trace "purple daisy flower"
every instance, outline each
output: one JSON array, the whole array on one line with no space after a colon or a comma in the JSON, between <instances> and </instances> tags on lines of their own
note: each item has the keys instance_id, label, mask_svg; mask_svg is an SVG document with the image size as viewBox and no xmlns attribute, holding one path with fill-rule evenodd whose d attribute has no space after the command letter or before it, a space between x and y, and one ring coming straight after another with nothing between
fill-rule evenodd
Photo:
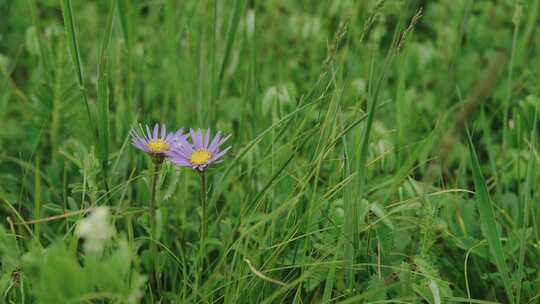
<instances>
[{"instance_id":1,"label":"purple daisy flower","mask_svg":"<svg viewBox=\"0 0 540 304\"><path fill-rule=\"evenodd\" d=\"M152 156L164 156L174 146L186 142L187 135L183 135L183 129L179 129L177 132L167 133L165 125L154 124L153 133L146 124L146 133L142 125L139 124L138 131L134 128L132 129L131 134L132 144L138 149Z\"/></svg>"},{"instance_id":2,"label":"purple daisy flower","mask_svg":"<svg viewBox=\"0 0 540 304\"><path fill-rule=\"evenodd\" d=\"M200 129L194 130L190 129L190 135L192 143L180 143L174 146L170 151L166 153L171 159L172 162L177 165L190 168L197 171L202 172L210 165L222 162L222 157L226 154L231 147L221 150L220 146L225 143L230 136L222 138L219 130L210 143L210 139L211 133L209 128L205 133Z\"/></svg>"}]
</instances>

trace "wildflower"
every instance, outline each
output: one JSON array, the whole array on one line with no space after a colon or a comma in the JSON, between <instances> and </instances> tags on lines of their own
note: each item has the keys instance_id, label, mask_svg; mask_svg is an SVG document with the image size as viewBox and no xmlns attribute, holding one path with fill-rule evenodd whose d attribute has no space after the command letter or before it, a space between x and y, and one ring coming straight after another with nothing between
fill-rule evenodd
<instances>
[{"instance_id":1,"label":"wildflower","mask_svg":"<svg viewBox=\"0 0 540 304\"><path fill-rule=\"evenodd\" d=\"M187 135L183 135L183 128L173 133L167 133L165 125L156 124L151 132L150 128L146 125L146 133L141 125L139 125L139 130L133 129L131 133L132 143L136 148L152 156L154 161L160 163L163 161L165 155L171 148L174 144L185 142Z\"/></svg>"},{"instance_id":2,"label":"wildflower","mask_svg":"<svg viewBox=\"0 0 540 304\"><path fill-rule=\"evenodd\" d=\"M220 151L220 147L230 136L223 138L221 137L221 133L219 130L210 143L211 132L209 128L205 133L200 129L194 130L190 129L190 135L192 143L181 143L174 146L167 154L171 159L172 162L177 165L190 168L197 171L202 172L206 170L208 166L221 162L223 157L228 151L230 147Z\"/></svg>"},{"instance_id":3,"label":"wildflower","mask_svg":"<svg viewBox=\"0 0 540 304\"><path fill-rule=\"evenodd\" d=\"M110 223L110 213L108 207L99 207L94 209L89 216L79 221L76 231L80 238L84 239L84 250L88 253L100 254L102 251L106 243L114 233L114 229Z\"/></svg>"}]
</instances>

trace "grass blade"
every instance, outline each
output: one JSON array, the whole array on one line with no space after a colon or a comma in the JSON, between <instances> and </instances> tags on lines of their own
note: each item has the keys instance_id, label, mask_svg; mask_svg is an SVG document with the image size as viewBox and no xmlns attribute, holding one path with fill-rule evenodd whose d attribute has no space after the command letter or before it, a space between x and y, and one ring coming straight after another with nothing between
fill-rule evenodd
<instances>
[{"instance_id":1,"label":"grass blade","mask_svg":"<svg viewBox=\"0 0 540 304\"><path fill-rule=\"evenodd\" d=\"M346 270L346 278L348 286L352 287L355 281L354 276L355 251L358 246L357 243L358 220L356 215L358 214L355 202L352 186L349 185L344 189L343 196L344 211L345 213L343 233L344 237L344 266ZM343 137L344 165L343 179L345 179L351 175L351 161L349 155L349 148L345 137Z\"/></svg>"},{"instance_id":2,"label":"grass blade","mask_svg":"<svg viewBox=\"0 0 540 304\"><path fill-rule=\"evenodd\" d=\"M40 159L38 155L35 159L34 183L34 194L35 192L34 201L34 214L33 216L36 220L41 218L41 210L42 206L41 199L41 178L39 174L40 170ZM34 228L34 235L38 242L40 242L40 225L35 223Z\"/></svg>"},{"instance_id":3,"label":"grass blade","mask_svg":"<svg viewBox=\"0 0 540 304\"><path fill-rule=\"evenodd\" d=\"M221 90L223 78L224 78L225 69L229 60L231 52L232 46L240 21L241 12L243 7L244 1L242 0L237 0L234 7L234 11L229 27L227 37L227 42L226 46L225 53L221 66L217 85L215 97L219 98Z\"/></svg>"},{"instance_id":4,"label":"grass blade","mask_svg":"<svg viewBox=\"0 0 540 304\"><path fill-rule=\"evenodd\" d=\"M115 11L115 7L114 3L110 5L110 9L101 46L98 71L98 85L97 89L98 99L98 127L99 143L98 148L103 177L107 193L109 192L107 180L108 174L109 135L110 131L109 126L109 91L108 84L109 80L108 73L108 47L110 40L112 30Z\"/></svg>"},{"instance_id":5,"label":"grass blade","mask_svg":"<svg viewBox=\"0 0 540 304\"><path fill-rule=\"evenodd\" d=\"M90 126L96 138L96 144L97 142L97 136L95 124L91 112L85 87L84 78L82 67L82 63L78 44L75 24L73 14L73 9L70 0L62 0L61 4L66 34L69 41L68 42L70 53L72 57L73 64L76 72L77 80L85 106Z\"/></svg>"},{"instance_id":6,"label":"grass blade","mask_svg":"<svg viewBox=\"0 0 540 304\"><path fill-rule=\"evenodd\" d=\"M345 257L346 263L345 267L348 268L348 285L351 289L354 285L354 274L353 265L356 258L355 249L356 251L358 241L356 232L358 228L357 211L362 203L365 181L367 176L366 171L370 140L370 136L376 111L380 97L380 93L390 70L391 64L397 53L399 38L399 33L403 25L404 15L401 15L399 24L394 31L394 35L391 46L386 55L380 75L377 79L370 82L370 86L374 82L375 87L373 93L368 93L368 97L369 101L366 122L361 132L360 145L359 150L354 152L359 155L355 158L357 177L355 193L353 195L350 184L345 191L351 191L351 193L345 193L344 202L346 215L344 227L345 237L353 237L344 243ZM355 204L356 199L360 201L359 204ZM371 73L373 76L373 66L372 64ZM371 92L371 89L367 91Z\"/></svg>"},{"instance_id":7,"label":"grass blade","mask_svg":"<svg viewBox=\"0 0 540 304\"><path fill-rule=\"evenodd\" d=\"M497 268L502 279L509 303L514 303L514 298L507 266L505 260L504 254L496 221L495 214L485 180L480 168L479 161L470 135L468 132L468 139L471 162L471 166L476 192L476 196L477 204L480 215L480 220L483 233L486 238L489 245L490 251L495 261Z\"/></svg>"},{"instance_id":8,"label":"grass blade","mask_svg":"<svg viewBox=\"0 0 540 304\"><path fill-rule=\"evenodd\" d=\"M117 0L118 10L120 19L120 23L122 28L123 35L126 42L126 45L131 45L130 30L130 22L131 6L128 0L119 0L118 2Z\"/></svg>"},{"instance_id":9,"label":"grass blade","mask_svg":"<svg viewBox=\"0 0 540 304\"><path fill-rule=\"evenodd\" d=\"M522 201L524 210L521 230L520 241L519 255L517 269L518 276L517 289L516 287L517 293L515 303L520 303L522 288L522 283L524 275L524 266L526 243L526 231L529 226L530 206L532 183L534 181L535 165L535 145L537 121L537 113L535 113L533 125L530 137L530 142L529 157L524 188L524 192Z\"/></svg>"}]
</instances>

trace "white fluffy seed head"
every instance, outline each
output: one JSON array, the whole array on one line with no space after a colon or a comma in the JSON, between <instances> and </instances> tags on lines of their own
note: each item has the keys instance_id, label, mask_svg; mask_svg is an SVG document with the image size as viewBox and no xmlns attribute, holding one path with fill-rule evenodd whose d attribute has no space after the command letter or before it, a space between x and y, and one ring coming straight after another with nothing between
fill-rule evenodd
<instances>
[{"instance_id":1,"label":"white fluffy seed head","mask_svg":"<svg viewBox=\"0 0 540 304\"><path fill-rule=\"evenodd\" d=\"M108 207L99 207L92 210L91 214L85 218L79 221L76 232L80 238L84 239L84 249L86 253L100 254L103 250L106 243L114 235L114 229L111 225L110 220L110 213Z\"/></svg>"}]
</instances>

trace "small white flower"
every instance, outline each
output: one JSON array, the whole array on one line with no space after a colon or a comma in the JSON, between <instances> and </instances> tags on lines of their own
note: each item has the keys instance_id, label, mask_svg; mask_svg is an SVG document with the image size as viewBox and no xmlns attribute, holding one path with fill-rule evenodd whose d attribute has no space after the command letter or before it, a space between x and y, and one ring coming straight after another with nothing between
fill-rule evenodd
<instances>
[{"instance_id":1,"label":"small white flower","mask_svg":"<svg viewBox=\"0 0 540 304\"><path fill-rule=\"evenodd\" d=\"M114 229L110 223L110 213L108 207L99 207L92 210L91 214L79 222L76 231L80 238L84 239L84 250L88 253L100 254L102 251L106 243L114 234Z\"/></svg>"}]
</instances>

